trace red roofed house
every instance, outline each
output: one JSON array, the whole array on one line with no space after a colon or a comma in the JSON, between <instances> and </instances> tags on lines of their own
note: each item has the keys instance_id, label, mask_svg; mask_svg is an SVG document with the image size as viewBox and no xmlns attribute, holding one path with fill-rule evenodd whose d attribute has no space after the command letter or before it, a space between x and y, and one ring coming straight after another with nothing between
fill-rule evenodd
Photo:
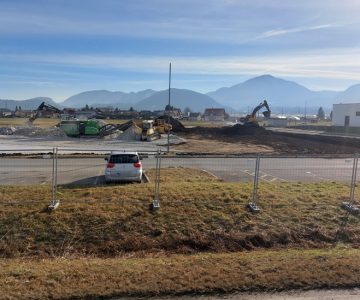
<instances>
[{"instance_id":1,"label":"red roofed house","mask_svg":"<svg viewBox=\"0 0 360 300\"><path fill-rule=\"evenodd\" d=\"M205 108L204 119L205 121L212 122L223 122L225 119L226 112L225 114L225 109L221 108L207 108L206 110Z\"/></svg>"}]
</instances>

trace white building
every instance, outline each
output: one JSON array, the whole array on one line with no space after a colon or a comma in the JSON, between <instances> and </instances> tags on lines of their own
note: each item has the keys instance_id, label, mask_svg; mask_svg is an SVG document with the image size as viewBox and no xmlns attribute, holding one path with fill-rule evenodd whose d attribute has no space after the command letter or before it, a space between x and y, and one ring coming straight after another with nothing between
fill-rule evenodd
<instances>
[{"instance_id":1,"label":"white building","mask_svg":"<svg viewBox=\"0 0 360 300\"><path fill-rule=\"evenodd\" d=\"M333 106L332 125L335 126L357 127L360 127L360 103L343 103L339 104L334 104Z\"/></svg>"},{"instance_id":2,"label":"white building","mask_svg":"<svg viewBox=\"0 0 360 300\"><path fill-rule=\"evenodd\" d=\"M287 127L288 123L288 121L286 117L274 117L276 118L271 118L267 120L267 126L272 127Z\"/></svg>"}]
</instances>

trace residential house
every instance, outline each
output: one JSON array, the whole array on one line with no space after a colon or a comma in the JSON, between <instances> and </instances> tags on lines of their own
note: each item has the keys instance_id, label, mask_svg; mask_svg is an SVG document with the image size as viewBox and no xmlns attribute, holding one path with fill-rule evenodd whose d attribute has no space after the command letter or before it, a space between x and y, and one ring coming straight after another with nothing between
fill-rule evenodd
<instances>
[{"instance_id":1,"label":"residential house","mask_svg":"<svg viewBox=\"0 0 360 300\"><path fill-rule=\"evenodd\" d=\"M181 119L182 117L182 113L181 109L177 108L173 108L170 110L165 110L165 115L169 115L175 119Z\"/></svg>"},{"instance_id":2,"label":"residential house","mask_svg":"<svg viewBox=\"0 0 360 300\"><path fill-rule=\"evenodd\" d=\"M190 120L188 121L201 121L201 113L197 112L199 113L189 113L188 119Z\"/></svg>"},{"instance_id":3,"label":"residential house","mask_svg":"<svg viewBox=\"0 0 360 300\"><path fill-rule=\"evenodd\" d=\"M225 109L223 108L206 108L204 114L204 120L207 122L221 122L225 121L225 115L226 117Z\"/></svg>"}]
</instances>

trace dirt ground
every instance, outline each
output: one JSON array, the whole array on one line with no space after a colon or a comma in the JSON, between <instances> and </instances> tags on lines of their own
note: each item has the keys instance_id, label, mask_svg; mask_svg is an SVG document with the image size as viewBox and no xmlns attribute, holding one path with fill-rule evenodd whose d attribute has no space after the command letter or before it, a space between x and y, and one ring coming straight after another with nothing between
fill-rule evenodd
<instances>
[{"instance_id":1,"label":"dirt ground","mask_svg":"<svg viewBox=\"0 0 360 300\"><path fill-rule=\"evenodd\" d=\"M185 151L203 153L263 153L270 153L274 152L273 147L264 145L254 144L253 142L245 140L227 139L212 137L205 137L199 134L190 134L181 135L186 139L187 142L183 144L173 146L172 149L175 151L179 151L183 152Z\"/></svg>"},{"instance_id":2,"label":"dirt ground","mask_svg":"<svg viewBox=\"0 0 360 300\"><path fill-rule=\"evenodd\" d=\"M186 139L188 143L182 145L174 146L172 150L205 153L265 153L294 154L352 154L358 152L360 145L360 139L344 137L298 134L275 132L267 130L262 127L253 128L245 127L241 125L236 125L232 127L215 128L201 127L188 128L184 131L177 134Z\"/></svg>"}]
</instances>

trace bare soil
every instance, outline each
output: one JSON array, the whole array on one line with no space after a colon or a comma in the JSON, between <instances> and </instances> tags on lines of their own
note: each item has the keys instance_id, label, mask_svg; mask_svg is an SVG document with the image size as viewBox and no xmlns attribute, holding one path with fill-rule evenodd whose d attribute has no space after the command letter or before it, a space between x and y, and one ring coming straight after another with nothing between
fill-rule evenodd
<instances>
[{"instance_id":1,"label":"bare soil","mask_svg":"<svg viewBox=\"0 0 360 300\"><path fill-rule=\"evenodd\" d=\"M211 127L200 127L188 128L183 132L177 133L189 141L187 144L175 146L174 150L194 152L212 153L216 152L227 153L267 153L272 152L282 154L352 154L358 152L360 145L360 139L342 137L285 133L275 132L267 130L262 127L248 127L240 125L219 128Z\"/></svg>"}]
</instances>

